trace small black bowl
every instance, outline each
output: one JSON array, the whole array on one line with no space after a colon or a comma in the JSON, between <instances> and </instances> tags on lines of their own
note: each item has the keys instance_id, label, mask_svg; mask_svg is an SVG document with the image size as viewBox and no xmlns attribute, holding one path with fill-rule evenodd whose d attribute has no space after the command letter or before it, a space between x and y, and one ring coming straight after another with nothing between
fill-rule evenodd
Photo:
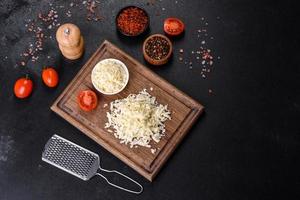
<instances>
[{"instance_id":1,"label":"small black bowl","mask_svg":"<svg viewBox=\"0 0 300 200\"><path fill-rule=\"evenodd\" d=\"M142 34L148 30L149 28L150 22L150 18L148 14L145 9L144 9L140 7L131 5L132 6L127 6L119 10L119 11L116 16L115 21L116 27L119 32L123 35L130 37L134 37L138 36ZM117 22L119 15L125 10L129 8L137 8L143 11L146 15L148 20L147 19L147 23L145 27L142 31L137 34L133 35L131 35L125 32L118 26L118 22Z\"/></svg>"}]
</instances>

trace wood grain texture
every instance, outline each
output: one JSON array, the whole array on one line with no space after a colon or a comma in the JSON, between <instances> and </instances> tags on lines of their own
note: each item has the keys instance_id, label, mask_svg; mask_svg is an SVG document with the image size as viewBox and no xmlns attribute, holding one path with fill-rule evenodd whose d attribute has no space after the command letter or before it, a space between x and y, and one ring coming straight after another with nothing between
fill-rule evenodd
<instances>
[{"instance_id":1,"label":"wood grain texture","mask_svg":"<svg viewBox=\"0 0 300 200\"><path fill-rule=\"evenodd\" d=\"M105 41L82 68L71 82L57 99L51 107L52 110L73 125L110 152L135 170L149 180L152 181L171 154L203 111L203 106L179 90L150 70L141 64L124 52L109 42ZM127 145L123 144L104 128L104 125L107 121L106 114L109 110L109 106L104 107L104 104L109 104L114 100L127 97L130 93L137 93L145 89L153 96L155 96L160 104L168 104L172 119L166 122L166 133L159 143L151 142L150 145L157 150L153 155L149 148L144 147L131 148ZM129 71L129 83L123 91L116 95L103 95L96 92L91 82L91 72L94 67L101 59L112 58L118 59L125 63ZM85 89L93 89L97 94L99 99L99 105L94 111L90 112L81 111L77 104L76 99L79 92Z\"/></svg>"}]
</instances>

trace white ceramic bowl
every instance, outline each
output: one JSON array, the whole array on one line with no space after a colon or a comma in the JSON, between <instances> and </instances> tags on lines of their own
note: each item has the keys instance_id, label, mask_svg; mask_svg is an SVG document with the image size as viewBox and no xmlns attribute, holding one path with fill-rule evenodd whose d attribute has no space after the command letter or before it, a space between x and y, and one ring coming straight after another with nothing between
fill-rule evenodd
<instances>
[{"instance_id":1,"label":"white ceramic bowl","mask_svg":"<svg viewBox=\"0 0 300 200\"><path fill-rule=\"evenodd\" d=\"M98 62L95 66L92 71L91 76L92 83L96 90L103 94L108 95L112 95L116 94L120 92L127 86L129 79L129 74L127 66L122 62L119 60L111 58L107 58L109 59L105 59ZM95 72L95 70L98 64L102 62L107 62L107 60L109 60L119 63L125 73L126 79L123 86L117 91L110 93L102 91L100 88L99 89L95 83L95 80L93 80L93 75Z\"/></svg>"}]
</instances>

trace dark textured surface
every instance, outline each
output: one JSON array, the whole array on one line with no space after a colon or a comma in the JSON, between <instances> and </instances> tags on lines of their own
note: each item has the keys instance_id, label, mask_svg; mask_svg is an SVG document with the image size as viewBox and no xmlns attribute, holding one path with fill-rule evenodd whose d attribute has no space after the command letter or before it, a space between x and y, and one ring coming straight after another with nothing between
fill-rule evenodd
<instances>
[{"instance_id":1,"label":"dark textured surface","mask_svg":"<svg viewBox=\"0 0 300 200\"><path fill-rule=\"evenodd\" d=\"M27 0L1 0L0 5L0 37L1 41L0 60L0 200L71 199L199 199L299 199L300 182L299 171L300 125L300 95L299 38L298 7L291 1L282 1L278 3L271 1L210 0L184 1L159 1L153 6L147 6L146 2L113 0L101 3L101 11L106 19L100 22L86 22L83 18L85 10L74 11L71 19L61 14L61 22L74 22L80 27L86 42L86 51L82 60L72 63L66 63L61 57L54 40L48 41L37 63L28 62L27 67L15 66L19 58L19 53L23 52L32 36L25 29L24 20L34 18L38 12L47 10L47 1ZM202 103L206 108L206 113L193 128L159 174L153 183L148 182L120 161L59 117L52 113L49 108L52 103L104 39L109 40L143 63L141 48L143 38L131 40L119 36L115 31L114 16L121 7L132 4L143 6L151 16L151 33L162 32L162 20L168 16L176 16L182 18L187 28L185 35L174 42L175 52L182 48L187 51L199 46L192 36L200 22L200 17L205 17L209 23L209 32L215 38L209 45L216 55L222 57L214 65L214 70L207 79L201 79L197 69L190 70L178 61L178 53L174 54L174 59L166 66L159 68L150 67L160 75L182 90ZM101 155L104 167L117 169L136 179L144 185L145 191L139 196L128 194L110 187L98 177L86 182L57 169L41 161L41 153L46 142L54 132ZM12 90L15 79L28 72L34 80L35 88L33 95L29 99L21 101L14 97ZM43 65L54 65L58 67L61 81L57 89L51 90L44 87L39 77ZM56 1L56 5L67 5L71 2ZM213 89L213 95L208 95L208 89ZM46 59L46 55L51 55L54 59ZM48 32L54 36L54 29ZM155 16L158 11L161 15Z\"/></svg>"}]
</instances>

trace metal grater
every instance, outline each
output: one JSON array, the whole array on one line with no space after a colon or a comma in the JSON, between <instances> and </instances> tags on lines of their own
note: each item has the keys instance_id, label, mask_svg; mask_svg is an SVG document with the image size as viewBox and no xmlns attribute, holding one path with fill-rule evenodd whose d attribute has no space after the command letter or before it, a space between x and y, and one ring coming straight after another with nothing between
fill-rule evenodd
<instances>
[{"instance_id":1,"label":"metal grater","mask_svg":"<svg viewBox=\"0 0 300 200\"><path fill-rule=\"evenodd\" d=\"M105 179L107 183L119 189L132 193L139 194L143 191L143 187L139 183L127 176L115 170L109 170L101 168L99 155L84 148L78 145L55 134L49 139L44 148L42 155L42 160L63 170L81 179L86 181L92 178L93 176L98 175ZM98 170L110 173L115 173L124 177L131 181L140 187L140 191L135 191L122 187L111 182L103 175L98 172Z\"/></svg>"}]
</instances>

